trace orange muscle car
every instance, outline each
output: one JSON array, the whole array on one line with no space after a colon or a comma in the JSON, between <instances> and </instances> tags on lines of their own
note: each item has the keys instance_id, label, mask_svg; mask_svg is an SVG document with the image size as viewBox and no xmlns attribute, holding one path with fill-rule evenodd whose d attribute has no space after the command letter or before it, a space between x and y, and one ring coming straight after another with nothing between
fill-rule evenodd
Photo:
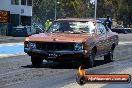
<instances>
[{"instance_id":1,"label":"orange muscle car","mask_svg":"<svg viewBox=\"0 0 132 88\"><path fill-rule=\"evenodd\" d=\"M118 44L118 36L115 32L114 34L110 29L107 29L100 21L91 19L71 18L67 18L65 19L61 19L55 20L49 28L49 29L44 32L45 33L35 34L30 36L25 39L24 46L24 50L31 58L32 65L36 67L41 66L44 59L48 61L55 61L59 62L66 61L79 61L84 65L89 67L93 67L95 58L96 57L104 56L104 60L107 62L109 62L113 61L113 53L114 49Z\"/></svg>"}]
</instances>

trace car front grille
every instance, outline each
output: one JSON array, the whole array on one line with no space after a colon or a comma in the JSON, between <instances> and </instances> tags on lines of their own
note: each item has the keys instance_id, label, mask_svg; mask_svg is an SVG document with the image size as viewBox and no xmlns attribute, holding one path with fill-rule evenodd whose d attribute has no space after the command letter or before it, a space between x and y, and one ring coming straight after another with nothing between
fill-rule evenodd
<instances>
[{"instance_id":1,"label":"car front grille","mask_svg":"<svg viewBox=\"0 0 132 88\"><path fill-rule=\"evenodd\" d=\"M40 50L50 51L54 51L67 50L74 50L74 43L66 43L52 42L36 42L36 48Z\"/></svg>"}]
</instances>

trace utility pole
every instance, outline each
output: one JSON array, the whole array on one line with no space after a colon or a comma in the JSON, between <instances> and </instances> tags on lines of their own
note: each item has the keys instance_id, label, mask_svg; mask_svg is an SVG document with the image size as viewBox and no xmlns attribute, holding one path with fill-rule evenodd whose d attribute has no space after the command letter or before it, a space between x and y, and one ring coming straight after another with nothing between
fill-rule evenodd
<instances>
[{"instance_id":1,"label":"utility pole","mask_svg":"<svg viewBox=\"0 0 132 88\"><path fill-rule=\"evenodd\" d=\"M97 0L95 0L95 7L94 18L96 21L97 13Z\"/></svg>"},{"instance_id":2,"label":"utility pole","mask_svg":"<svg viewBox=\"0 0 132 88\"><path fill-rule=\"evenodd\" d=\"M96 20L97 14L97 0L95 0L95 11L94 16L95 22L95 32L97 35L97 25L96 24L97 24Z\"/></svg>"},{"instance_id":3,"label":"utility pole","mask_svg":"<svg viewBox=\"0 0 132 88\"><path fill-rule=\"evenodd\" d=\"M55 0L55 21L56 19L56 11L57 7L56 9L57 0Z\"/></svg>"},{"instance_id":4,"label":"utility pole","mask_svg":"<svg viewBox=\"0 0 132 88\"><path fill-rule=\"evenodd\" d=\"M56 21L57 17L57 4L59 4L61 3L56 1L58 0L55 0L55 17L54 17Z\"/></svg>"}]
</instances>

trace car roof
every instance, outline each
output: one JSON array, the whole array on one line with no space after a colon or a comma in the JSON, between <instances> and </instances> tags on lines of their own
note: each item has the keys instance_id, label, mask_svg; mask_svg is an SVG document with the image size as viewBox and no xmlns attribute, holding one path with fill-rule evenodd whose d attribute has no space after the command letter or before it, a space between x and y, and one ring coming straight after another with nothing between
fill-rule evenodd
<instances>
[{"instance_id":1,"label":"car roof","mask_svg":"<svg viewBox=\"0 0 132 88\"><path fill-rule=\"evenodd\" d=\"M90 22L88 21L93 22L101 22L101 21L93 19L94 18L66 18L62 19L58 19L54 21L59 21L63 22L61 21L68 22Z\"/></svg>"},{"instance_id":2,"label":"car roof","mask_svg":"<svg viewBox=\"0 0 132 88\"><path fill-rule=\"evenodd\" d=\"M98 18L96 19L102 22L103 22L108 18Z\"/></svg>"}]
</instances>

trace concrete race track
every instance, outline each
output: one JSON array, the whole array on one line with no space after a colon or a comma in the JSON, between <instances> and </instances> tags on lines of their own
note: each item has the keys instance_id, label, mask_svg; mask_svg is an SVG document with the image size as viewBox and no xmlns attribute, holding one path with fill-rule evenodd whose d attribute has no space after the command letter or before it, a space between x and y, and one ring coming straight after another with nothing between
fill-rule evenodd
<instances>
[{"instance_id":1,"label":"concrete race track","mask_svg":"<svg viewBox=\"0 0 132 88\"><path fill-rule=\"evenodd\" d=\"M56 63L48 62L44 61L43 64L42 68L33 68L30 61L30 57L26 55L18 55L20 56L5 57L1 57L0 60L0 88L62 88L60 87L65 88L132 88L132 83L128 84L86 84L83 86L78 85L76 82L76 76L77 70L79 66L79 63L74 62L68 63ZM94 74L128 74L132 75L132 34L121 34L119 35L120 39L120 43L119 43L118 47L116 47L114 54L114 60L116 61L109 63L103 63L105 62L101 59L103 58L97 58L95 67L87 69L86 68L87 73Z\"/></svg>"}]
</instances>

